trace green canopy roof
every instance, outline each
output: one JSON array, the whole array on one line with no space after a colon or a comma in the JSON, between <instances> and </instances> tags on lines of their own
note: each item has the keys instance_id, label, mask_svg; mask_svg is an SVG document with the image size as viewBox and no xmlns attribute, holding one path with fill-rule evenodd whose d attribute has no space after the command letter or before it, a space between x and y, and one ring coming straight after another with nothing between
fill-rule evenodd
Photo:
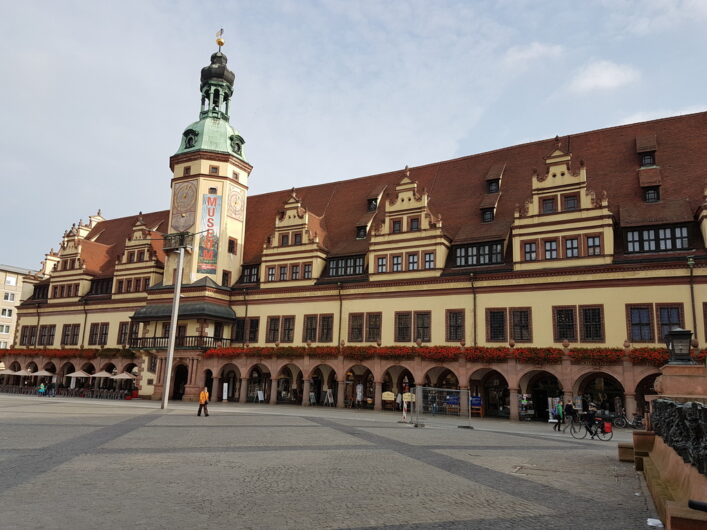
<instances>
[{"instance_id":1,"label":"green canopy roof","mask_svg":"<svg viewBox=\"0 0 707 530\"><path fill-rule=\"evenodd\" d=\"M231 321L235 319L236 315L231 307L208 302L189 302L180 304L178 314L179 318L205 318L217 320L226 320ZM170 320L172 313L172 304L156 304L154 305L147 305L137 310L131 318L138 321L159 321Z\"/></svg>"}]
</instances>

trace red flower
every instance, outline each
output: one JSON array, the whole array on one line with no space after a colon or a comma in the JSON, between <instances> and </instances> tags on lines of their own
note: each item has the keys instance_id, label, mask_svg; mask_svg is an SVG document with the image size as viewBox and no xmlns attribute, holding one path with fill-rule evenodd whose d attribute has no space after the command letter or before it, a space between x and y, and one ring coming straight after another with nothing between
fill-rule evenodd
<instances>
[{"instance_id":1,"label":"red flower","mask_svg":"<svg viewBox=\"0 0 707 530\"><path fill-rule=\"evenodd\" d=\"M669 354L666 348L635 348L629 351L628 356L633 364L648 364L656 366L661 366L667 363L669 358Z\"/></svg>"},{"instance_id":2,"label":"red flower","mask_svg":"<svg viewBox=\"0 0 707 530\"><path fill-rule=\"evenodd\" d=\"M617 348L572 348L572 350L568 352L568 356L574 361L587 362L595 364L620 362L624 355L624 350Z\"/></svg>"}]
</instances>

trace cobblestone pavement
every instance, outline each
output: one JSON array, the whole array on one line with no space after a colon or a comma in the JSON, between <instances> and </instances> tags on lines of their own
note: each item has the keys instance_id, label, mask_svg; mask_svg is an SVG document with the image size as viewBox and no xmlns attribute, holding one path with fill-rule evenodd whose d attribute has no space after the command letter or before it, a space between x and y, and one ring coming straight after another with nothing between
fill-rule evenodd
<instances>
[{"instance_id":1,"label":"cobblestone pavement","mask_svg":"<svg viewBox=\"0 0 707 530\"><path fill-rule=\"evenodd\" d=\"M157 402L141 401L120 402L39 398L0 395L0 528L63 528L92 529L102 527L167 528L346 528L597 529L646 529L646 519L655 513L641 478L630 464L617 462L616 440L629 439L631 432L618 432L613 442L581 441L553 432L547 424L524 424L499 420L472 420L473 429L459 429L459 419L437 418L423 429L399 423L397 413L279 406L212 404L210 417L197 417L194 404L177 403L162 411Z\"/></svg>"}]
</instances>

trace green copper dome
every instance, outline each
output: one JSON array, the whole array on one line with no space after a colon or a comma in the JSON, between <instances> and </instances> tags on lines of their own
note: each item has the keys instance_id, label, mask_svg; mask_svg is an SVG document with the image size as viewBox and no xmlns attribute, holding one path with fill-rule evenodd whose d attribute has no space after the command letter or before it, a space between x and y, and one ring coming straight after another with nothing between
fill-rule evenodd
<instances>
[{"instance_id":1,"label":"green copper dome","mask_svg":"<svg viewBox=\"0 0 707 530\"><path fill-rule=\"evenodd\" d=\"M245 161L245 156L243 148L245 141L229 123L229 112L235 76L226 66L227 60L226 56L219 51L211 56L211 64L202 69L200 89L201 93L201 102L200 119L185 129L176 155L200 151L218 152L233 155Z\"/></svg>"}]
</instances>

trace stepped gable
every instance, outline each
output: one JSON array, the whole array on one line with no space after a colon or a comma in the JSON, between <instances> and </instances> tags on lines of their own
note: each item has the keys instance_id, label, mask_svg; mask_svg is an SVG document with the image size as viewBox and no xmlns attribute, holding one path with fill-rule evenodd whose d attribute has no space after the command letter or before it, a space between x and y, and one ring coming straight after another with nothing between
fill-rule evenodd
<instances>
[{"instance_id":1,"label":"stepped gable","mask_svg":"<svg viewBox=\"0 0 707 530\"><path fill-rule=\"evenodd\" d=\"M133 227L139 215L130 216L98 222L81 242L82 249L81 256L86 265L87 272L99 276L112 276L115 268L116 258L124 252L126 239L131 236ZM148 229L161 232L166 230L170 210L142 214L143 222ZM164 263L165 254L162 248L162 240L157 241L151 241L152 248L157 252L158 259Z\"/></svg>"},{"instance_id":2,"label":"stepped gable","mask_svg":"<svg viewBox=\"0 0 707 530\"><path fill-rule=\"evenodd\" d=\"M572 154L572 170L576 171L582 159L586 164L588 188L600 196L603 191L607 191L610 209L618 219L621 207L644 205L638 176L639 158L637 151L637 139L655 135L657 143L656 159L661 171L661 200L686 199L693 213L701 204L707 172L705 168L704 147L707 137L707 112L692 114L603 129L560 137L559 149ZM442 216L444 232L454 241L461 237L468 240L471 235L485 233L494 238L511 224L516 204L521 205L531 196L531 179L534 167L542 174L545 170L545 158L558 147L555 139L547 139L447 161L411 168L410 179L418 182L418 192L425 190L430 194L429 209ZM367 196L373 188L388 186L379 208L378 217L384 210L386 201L403 176L403 169L391 172L349 180L297 188L297 193L309 211L321 217L327 233L325 245L335 255L366 252L367 242L355 239L355 223L367 213ZM244 264L259 263L263 242L272 229L276 213L289 196L289 189L248 197ZM505 163L494 222L482 224L479 207L485 190L485 179L491 169ZM494 230L495 225L503 226L503 230Z\"/></svg>"}]
</instances>

